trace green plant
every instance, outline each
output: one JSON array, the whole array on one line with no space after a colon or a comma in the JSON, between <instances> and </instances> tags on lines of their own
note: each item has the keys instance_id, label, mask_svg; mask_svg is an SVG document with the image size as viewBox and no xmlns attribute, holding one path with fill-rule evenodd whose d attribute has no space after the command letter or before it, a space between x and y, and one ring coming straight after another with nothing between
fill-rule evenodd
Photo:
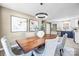
<instances>
[{"instance_id":1,"label":"green plant","mask_svg":"<svg viewBox=\"0 0 79 59\"><path fill-rule=\"evenodd\" d=\"M45 24L43 23L42 25L41 23L40 30L45 30Z\"/></svg>"}]
</instances>

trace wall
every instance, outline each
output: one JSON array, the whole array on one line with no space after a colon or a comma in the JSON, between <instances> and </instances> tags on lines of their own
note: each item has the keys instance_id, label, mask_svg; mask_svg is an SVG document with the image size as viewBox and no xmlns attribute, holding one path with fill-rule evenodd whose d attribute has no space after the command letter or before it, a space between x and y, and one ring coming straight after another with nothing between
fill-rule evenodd
<instances>
[{"instance_id":1,"label":"wall","mask_svg":"<svg viewBox=\"0 0 79 59\"><path fill-rule=\"evenodd\" d=\"M1 6L0 8L0 39L1 37ZM0 43L0 48L1 46L1 41Z\"/></svg>"},{"instance_id":2,"label":"wall","mask_svg":"<svg viewBox=\"0 0 79 59\"><path fill-rule=\"evenodd\" d=\"M62 30L63 28L63 22L61 21L53 21L52 24L57 24L57 30Z\"/></svg>"},{"instance_id":3,"label":"wall","mask_svg":"<svg viewBox=\"0 0 79 59\"><path fill-rule=\"evenodd\" d=\"M66 22L69 22L69 29L67 30L73 30L74 28L78 28L78 21L79 19L77 18L72 18L67 20L61 21L52 22L56 24L57 24L57 29L60 30L65 30L62 28L66 25L62 25Z\"/></svg>"},{"instance_id":4,"label":"wall","mask_svg":"<svg viewBox=\"0 0 79 59\"><path fill-rule=\"evenodd\" d=\"M1 36L1 6L0 8L0 38Z\"/></svg>"},{"instance_id":5,"label":"wall","mask_svg":"<svg viewBox=\"0 0 79 59\"><path fill-rule=\"evenodd\" d=\"M57 21L57 30L62 30L60 31L66 30L62 27L65 27L64 23L68 21ZM70 21L69 20L69 22L70 22ZM69 27L70 29L70 26Z\"/></svg>"},{"instance_id":6,"label":"wall","mask_svg":"<svg viewBox=\"0 0 79 59\"><path fill-rule=\"evenodd\" d=\"M13 15L25 18L31 19L35 18L34 17L27 14L25 14L12 10L2 7L1 8L1 18L2 16L1 21L1 36L7 35L8 39L12 45L13 44L14 44L16 39L22 39L26 37L34 36L34 32L18 32L12 33L10 29L12 28L10 28L11 26L11 21L10 16Z\"/></svg>"},{"instance_id":7,"label":"wall","mask_svg":"<svg viewBox=\"0 0 79 59\"><path fill-rule=\"evenodd\" d=\"M79 27L78 25L78 21L79 19L78 18L74 18L71 20L71 24L72 28L75 28Z\"/></svg>"}]
</instances>

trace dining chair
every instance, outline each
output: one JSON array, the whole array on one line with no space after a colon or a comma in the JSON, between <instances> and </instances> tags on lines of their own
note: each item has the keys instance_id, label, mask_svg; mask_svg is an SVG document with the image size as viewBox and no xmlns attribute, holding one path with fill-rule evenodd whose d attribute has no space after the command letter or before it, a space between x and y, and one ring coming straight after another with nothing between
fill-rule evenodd
<instances>
[{"instance_id":1,"label":"dining chair","mask_svg":"<svg viewBox=\"0 0 79 59\"><path fill-rule=\"evenodd\" d=\"M57 45L58 43L57 47L57 51L58 57L59 55L62 56L64 51L64 49L63 51L65 44L65 42L67 38L67 34L64 34L62 38L59 39Z\"/></svg>"},{"instance_id":2,"label":"dining chair","mask_svg":"<svg viewBox=\"0 0 79 59\"><path fill-rule=\"evenodd\" d=\"M65 56L74 56L75 54L75 48L71 47L66 47L68 46L64 47L63 51L64 49L64 51L62 55Z\"/></svg>"},{"instance_id":3,"label":"dining chair","mask_svg":"<svg viewBox=\"0 0 79 59\"><path fill-rule=\"evenodd\" d=\"M48 39L50 40L46 40L45 43L45 47L42 53L39 53L35 50L33 50L33 55L36 56L54 56L55 54L56 49L57 45L57 41L54 39Z\"/></svg>"},{"instance_id":4,"label":"dining chair","mask_svg":"<svg viewBox=\"0 0 79 59\"><path fill-rule=\"evenodd\" d=\"M67 38L67 34L64 34L62 38L58 37L57 37L54 39L52 39L46 40L45 44L45 48L43 52L42 54L41 52L41 54L34 50L33 49L33 54L36 56L62 56L62 55L64 51L63 51L65 43L65 41ZM50 49L51 49L51 50L50 51Z\"/></svg>"},{"instance_id":5,"label":"dining chair","mask_svg":"<svg viewBox=\"0 0 79 59\"><path fill-rule=\"evenodd\" d=\"M16 56L16 55L14 54L11 48L6 36L5 36L1 38L1 42L5 53L5 56ZM18 56L31 56L32 55L32 51L29 52L25 54L23 53L19 55L17 55Z\"/></svg>"}]
</instances>

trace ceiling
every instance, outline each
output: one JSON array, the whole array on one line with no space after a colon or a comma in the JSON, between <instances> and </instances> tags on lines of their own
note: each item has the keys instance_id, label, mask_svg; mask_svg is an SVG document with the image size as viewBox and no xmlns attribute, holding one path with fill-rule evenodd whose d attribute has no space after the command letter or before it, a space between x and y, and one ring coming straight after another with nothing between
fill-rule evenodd
<instances>
[{"instance_id":1,"label":"ceiling","mask_svg":"<svg viewBox=\"0 0 79 59\"><path fill-rule=\"evenodd\" d=\"M1 6L6 7L10 9L11 9L25 13L30 15L35 16L36 13L40 12L44 12L48 13L48 19L51 20L63 18L69 17L78 16L79 14L79 4L77 3L45 3L42 5L39 4L41 3L2 3Z\"/></svg>"}]
</instances>

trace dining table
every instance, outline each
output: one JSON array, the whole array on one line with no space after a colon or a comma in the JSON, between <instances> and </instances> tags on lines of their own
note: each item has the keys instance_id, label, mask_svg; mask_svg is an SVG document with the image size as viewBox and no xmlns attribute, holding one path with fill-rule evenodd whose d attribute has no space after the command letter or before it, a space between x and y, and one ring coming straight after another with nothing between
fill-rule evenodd
<instances>
[{"instance_id":1,"label":"dining table","mask_svg":"<svg viewBox=\"0 0 79 59\"><path fill-rule=\"evenodd\" d=\"M44 44L45 44L45 40L53 39L57 37L57 35L55 34L49 35L51 34L47 34L42 38L40 38L36 36L30 37L23 39L17 39L16 42L22 50L25 54L26 53Z\"/></svg>"}]
</instances>

